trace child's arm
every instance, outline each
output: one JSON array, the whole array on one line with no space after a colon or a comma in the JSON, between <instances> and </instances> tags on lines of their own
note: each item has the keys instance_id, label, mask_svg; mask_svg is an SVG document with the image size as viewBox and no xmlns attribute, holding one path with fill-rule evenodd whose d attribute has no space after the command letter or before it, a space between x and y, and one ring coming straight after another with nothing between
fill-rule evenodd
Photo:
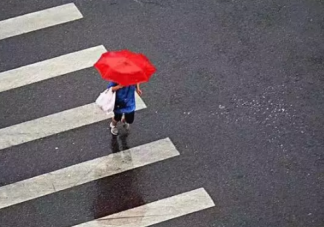
<instances>
[{"instance_id":1,"label":"child's arm","mask_svg":"<svg viewBox=\"0 0 324 227\"><path fill-rule=\"evenodd\" d=\"M112 87L112 91L115 92L120 89L124 87L121 85L117 85Z\"/></svg>"},{"instance_id":2,"label":"child's arm","mask_svg":"<svg viewBox=\"0 0 324 227\"><path fill-rule=\"evenodd\" d=\"M143 92L142 91L140 88L140 84L138 83L137 82L136 88L136 92L137 92L139 96L141 96Z\"/></svg>"}]
</instances>

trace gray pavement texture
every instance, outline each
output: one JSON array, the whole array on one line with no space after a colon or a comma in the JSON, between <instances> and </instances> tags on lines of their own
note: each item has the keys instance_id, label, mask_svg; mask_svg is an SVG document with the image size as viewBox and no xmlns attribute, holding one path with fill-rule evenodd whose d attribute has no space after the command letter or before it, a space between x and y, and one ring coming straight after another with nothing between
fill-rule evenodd
<instances>
[{"instance_id":1,"label":"gray pavement texture","mask_svg":"<svg viewBox=\"0 0 324 227\"><path fill-rule=\"evenodd\" d=\"M218 227L320 227L324 226L324 64L324 1L320 0L150 0L79 0L74 2L85 17L81 20L14 37L0 41L0 72L82 49L103 44L108 50L127 49L144 53L157 65L158 71L151 81L143 86L144 94L143 99L149 108L137 112L136 121L129 136L122 136L116 140L132 147L170 136L181 155L176 158L104 179L0 210L0 227L61 227L76 224L200 187L204 187L215 201L214 208L156 225L156 226L199 227L213 226ZM109 134L108 125L106 121L0 151L0 186L8 184L108 154L116 150L116 143ZM94 69L87 69L6 92L0 93L0 128L5 127L92 102L105 87L106 83L102 81ZM0 2L0 20L62 4L70 1L9 0Z\"/></svg>"}]
</instances>

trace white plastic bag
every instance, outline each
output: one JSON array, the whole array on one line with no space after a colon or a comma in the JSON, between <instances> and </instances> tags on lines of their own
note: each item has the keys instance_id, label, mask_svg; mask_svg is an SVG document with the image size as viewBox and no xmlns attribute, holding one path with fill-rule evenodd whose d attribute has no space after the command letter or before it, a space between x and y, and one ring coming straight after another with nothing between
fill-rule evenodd
<instances>
[{"instance_id":1,"label":"white plastic bag","mask_svg":"<svg viewBox=\"0 0 324 227\"><path fill-rule=\"evenodd\" d=\"M111 88L110 88L101 93L97 99L96 99L95 103L104 111L108 113L113 112L115 106L116 94L117 93L113 92Z\"/></svg>"}]
</instances>

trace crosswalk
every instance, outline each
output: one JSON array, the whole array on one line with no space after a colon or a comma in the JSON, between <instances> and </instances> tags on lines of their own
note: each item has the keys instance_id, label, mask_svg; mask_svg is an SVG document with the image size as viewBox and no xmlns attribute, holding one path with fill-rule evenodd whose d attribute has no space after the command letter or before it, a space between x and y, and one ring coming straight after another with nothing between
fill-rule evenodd
<instances>
[{"instance_id":1,"label":"crosswalk","mask_svg":"<svg viewBox=\"0 0 324 227\"><path fill-rule=\"evenodd\" d=\"M91 67L106 50L103 46L98 46L96 47L90 48L50 59L39 62L0 73L0 92L6 91L12 89L28 85L34 83L64 75L73 72Z\"/></svg>"},{"instance_id":2,"label":"crosswalk","mask_svg":"<svg viewBox=\"0 0 324 227\"><path fill-rule=\"evenodd\" d=\"M145 227L185 215L205 209L210 208L214 206L214 204L206 191L202 188L195 190L171 197L154 202L122 212L111 215L95 220L75 226L76 227L112 227L116 226L131 227Z\"/></svg>"},{"instance_id":3,"label":"crosswalk","mask_svg":"<svg viewBox=\"0 0 324 227\"><path fill-rule=\"evenodd\" d=\"M0 212L12 206L20 206L37 199L41 199L48 195L56 194L79 187L87 183L109 178L109 177L159 162L176 158L181 155L170 138L162 138L162 139L115 153L89 160L6 185L0 187ZM140 227L149 226L210 208L216 205L203 187L169 197L116 213L94 219L84 223L80 222L76 225L71 223L70 226L89 227L113 226L132 227ZM9 151L12 146L20 146L47 137L72 130L106 120L113 116L104 113L93 103L84 103L84 105L69 109L0 129L0 153ZM0 97L3 92L37 83L45 80L54 79L60 76L73 76L73 72L90 68L106 49L103 45L96 46L48 59L28 65L6 71L0 73ZM84 17L74 3L67 4L11 18L0 22L0 41L15 36L62 24L81 19ZM136 95L136 110L148 108L140 97Z\"/></svg>"},{"instance_id":4,"label":"crosswalk","mask_svg":"<svg viewBox=\"0 0 324 227\"><path fill-rule=\"evenodd\" d=\"M85 183L133 169L160 161L177 156L178 152L169 139L164 139L127 150L121 152L125 157L129 157L128 161L124 159L117 162L113 154L78 164L62 169L12 184L0 188L0 208L2 208L36 198L72 187L74 187Z\"/></svg>"},{"instance_id":5,"label":"crosswalk","mask_svg":"<svg viewBox=\"0 0 324 227\"><path fill-rule=\"evenodd\" d=\"M0 129L0 149L3 149L42 138L62 132L70 130L101 121L112 117L112 115L103 114L101 110L93 103L67 110L57 113L33 120L25 122L15 125ZM137 111L146 107L144 103L140 97L136 96L137 103L136 107Z\"/></svg>"},{"instance_id":6,"label":"crosswalk","mask_svg":"<svg viewBox=\"0 0 324 227\"><path fill-rule=\"evenodd\" d=\"M78 9L74 4L68 4L59 6L32 13L5 20L0 22L0 40L3 39L30 32L49 27L69 22L75 20L80 19L83 17L81 13Z\"/></svg>"}]
</instances>

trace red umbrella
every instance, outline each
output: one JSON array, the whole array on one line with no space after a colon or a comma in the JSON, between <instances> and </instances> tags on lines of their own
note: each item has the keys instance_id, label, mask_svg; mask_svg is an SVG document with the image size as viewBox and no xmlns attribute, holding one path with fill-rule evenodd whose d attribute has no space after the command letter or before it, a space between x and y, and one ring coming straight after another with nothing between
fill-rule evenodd
<instances>
[{"instance_id":1,"label":"red umbrella","mask_svg":"<svg viewBox=\"0 0 324 227\"><path fill-rule=\"evenodd\" d=\"M101 75L103 79L115 82L121 85L126 86L133 85L138 83L147 82L154 73L156 69L152 64L147 57L142 54L136 53L126 50L111 52L107 52L102 55L99 60L95 63L94 67L98 70Z\"/></svg>"}]
</instances>

